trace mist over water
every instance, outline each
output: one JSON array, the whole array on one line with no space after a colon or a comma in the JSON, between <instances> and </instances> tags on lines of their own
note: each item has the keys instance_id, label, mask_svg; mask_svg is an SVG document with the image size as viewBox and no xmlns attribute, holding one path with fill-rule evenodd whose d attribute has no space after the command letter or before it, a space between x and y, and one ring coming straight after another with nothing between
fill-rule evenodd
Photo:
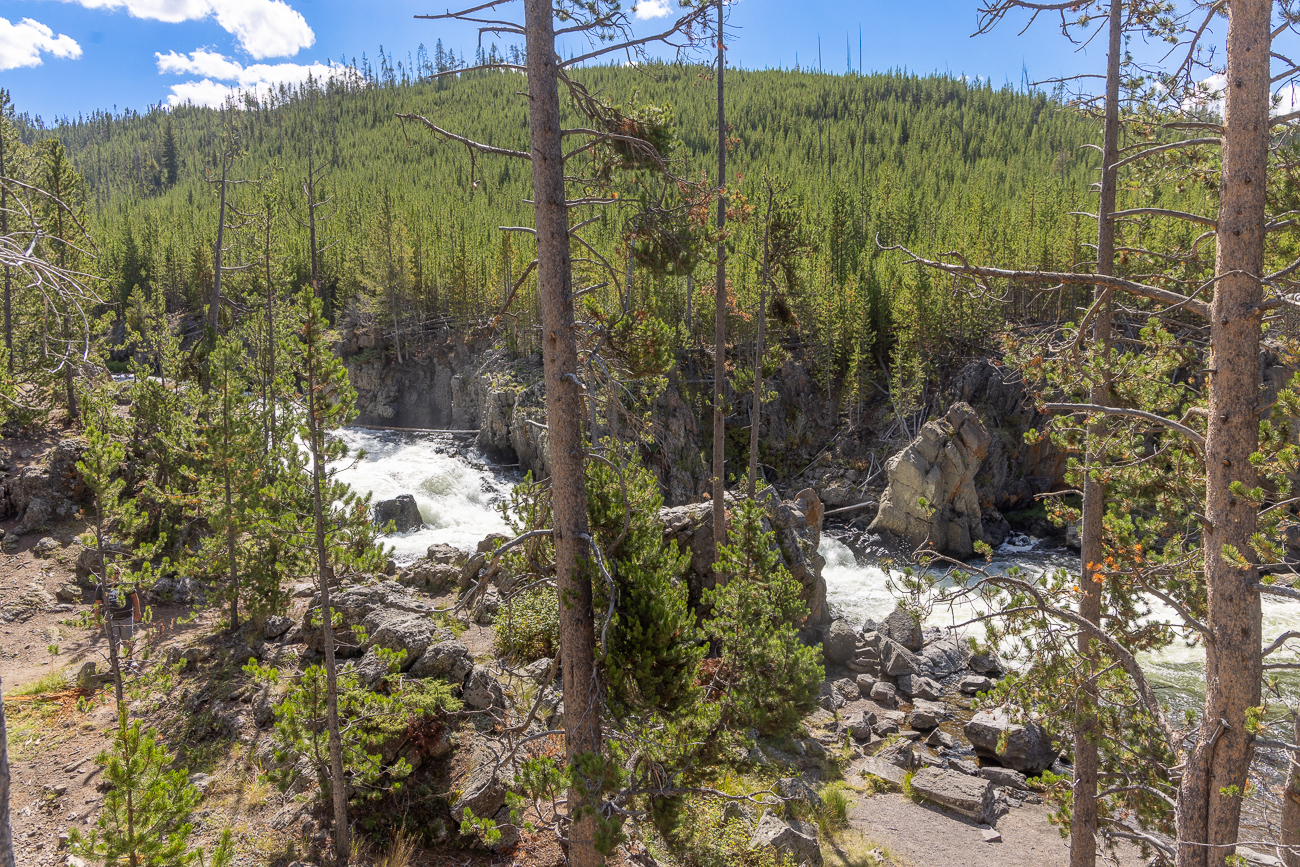
<instances>
[{"instance_id":1,"label":"mist over water","mask_svg":"<svg viewBox=\"0 0 1300 867\"><path fill-rule=\"evenodd\" d=\"M403 564L424 555L430 545L442 542L470 552L489 534L510 532L498 508L521 477L517 471L494 467L479 450L461 438L443 435L347 428L334 433L349 446L349 460L342 463L339 478L360 493L372 494L372 503L406 494L414 495L424 522L422 529L383 537L385 544L392 547L394 559ZM356 460L357 451L364 451L364 456Z\"/></svg>"}]
</instances>

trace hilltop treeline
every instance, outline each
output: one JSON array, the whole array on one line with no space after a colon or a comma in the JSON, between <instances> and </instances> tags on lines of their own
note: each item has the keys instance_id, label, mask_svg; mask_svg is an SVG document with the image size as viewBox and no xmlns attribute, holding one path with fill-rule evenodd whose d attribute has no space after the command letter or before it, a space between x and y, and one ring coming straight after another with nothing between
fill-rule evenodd
<instances>
[{"instance_id":1,"label":"hilltop treeline","mask_svg":"<svg viewBox=\"0 0 1300 867\"><path fill-rule=\"evenodd\" d=\"M189 106L77 118L26 135L57 135L86 182L92 232L102 251L97 263L108 298L124 304L134 287L164 296L170 311L199 310L208 298L216 227L218 161L229 136L238 144L231 176L250 183L234 186L225 265L237 269L265 257L267 236L237 214L272 213L272 278L288 290L309 282L310 260L304 191L309 148L321 172L320 289L331 317L347 312L404 333L432 320L468 323L495 314L532 257L531 241L497 227L531 225L530 174L523 160L478 157L395 115L414 112L471 139L511 148L526 148L527 123L520 75L470 71L433 81L394 75L390 61L324 82L244 100L235 111ZM905 256L881 249L893 243L924 251L959 249L978 259L1065 270L1086 257L1096 224L1083 215L1093 162L1084 146L1098 138L1094 121L1040 92L1023 93L943 75L921 76L904 72L840 76L798 71L741 71L727 78L731 187L749 199L750 213L731 229L732 341L751 340L762 251L764 184L773 177L786 187L805 246L777 283L787 340L812 349L820 374L851 383L896 368L922 384L953 362L985 350L1007 321L1070 318L1075 298L1027 290L1008 305L962 294L907 265ZM675 121L679 178L699 178L715 160L714 90L705 67L659 65L581 69L574 76L594 94L617 105L670 107ZM710 327L713 268L703 260L691 273L668 276L631 268L634 305L664 320L686 344ZM603 257L621 270L628 260L628 208L609 204L584 234ZM529 278L512 303L505 334L523 352L535 345L536 296ZM265 268L230 271L226 284L262 297ZM599 304L620 303L613 285L592 292Z\"/></svg>"}]
</instances>

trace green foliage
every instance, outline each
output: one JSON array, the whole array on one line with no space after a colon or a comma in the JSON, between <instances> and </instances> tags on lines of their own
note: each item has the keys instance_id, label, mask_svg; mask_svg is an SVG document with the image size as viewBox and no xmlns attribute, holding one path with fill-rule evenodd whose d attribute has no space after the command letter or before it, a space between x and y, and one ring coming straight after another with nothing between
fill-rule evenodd
<instances>
[{"instance_id":1,"label":"green foliage","mask_svg":"<svg viewBox=\"0 0 1300 867\"><path fill-rule=\"evenodd\" d=\"M212 867L228 867L233 861L230 831L224 832L210 862L206 862L203 850L192 846L190 838L193 831L191 816L201 797L197 789L188 783L186 770L169 770L174 758L158 745L156 732L143 730L139 721L129 724L122 715L109 751L100 754L95 760L104 770L104 780L112 784L93 828L85 837L75 828L70 833L69 851L84 857L102 861L107 865L131 865L135 867L181 867L211 863Z\"/></svg>"},{"instance_id":2,"label":"green foliage","mask_svg":"<svg viewBox=\"0 0 1300 867\"><path fill-rule=\"evenodd\" d=\"M656 478L636 458L610 446L606 459L589 462L587 474L587 512L592 534L603 549L613 582L614 614L608 629L606 649L601 665L608 684L608 703L615 716L651 711L672 716L694 705L701 697L696 680L699 663L707 649L689 602L683 576L689 558L679 552L675 541L666 543L658 516L662 501ZM608 605L610 589L599 579L595 580L597 611Z\"/></svg>"},{"instance_id":3,"label":"green foliage","mask_svg":"<svg viewBox=\"0 0 1300 867\"><path fill-rule=\"evenodd\" d=\"M385 744L394 743L409 732L425 730L430 723L439 723L444 713L461 709L448 684L438 680L406 681L398 677L401 662L400 653L389 658L390 688L387 694L365 688L349 669L338 675L338 701L344 770L354 798L373 801L389 791L398 791L412 768L403 756L385 764L383 757ZM275 705L276 768L269 775L283 788L288 788L298 776L297 759L306 757L316 777L322 802L329 803L330 786L328 735L326 723L326 677L324 667L315 664L299 674L289 675L272 666L263 666L251 661L244 669L255 681L273 686L288 680L283 696Z\"/></svg>"},{"instance_id":4,"label":"green foliage","mask_svg":"<svg viewBox=\"0 0 1300 867\"><path fill-rule=\"evenodd\" d=\"M754 728L765 734L787 734L795 730L801 718L815 707L816 698L824 673L817 649L800 643L796 627L806 619L808 611L799 594L800 587L786 569L770 532L764 532L762 510L757 503L744 499L732 510L728 545L721 546L715 570L726 579L704 595L713 615L703 624L706 633L717 649L721 660L709 689L718 695L725 725L732 729Z\"/></svg>"},{"instance_id":5,"label":"green foliage","mask_svg":"<svg viewBox=\"0 0 1300 867\"><path fill-rule=\"evenodd\" d=\"M530 662L538 659L555 657L559 649L558 599L554 588L547 586L526 590L503 601L493 619L494 634L493 649L498 656L511 658L518 662Z\"/></svg>"}]
</instances>

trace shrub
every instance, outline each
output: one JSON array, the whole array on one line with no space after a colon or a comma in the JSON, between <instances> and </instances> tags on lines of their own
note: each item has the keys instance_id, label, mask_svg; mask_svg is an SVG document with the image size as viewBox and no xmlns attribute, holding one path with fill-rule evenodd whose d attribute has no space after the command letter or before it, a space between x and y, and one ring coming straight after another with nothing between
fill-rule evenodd
<instances>
[{"instance_id":1,"label":"shrub","mask_svg":"<svg viewBox=\"0 0 1300 867\"><path fill-rule=\"evenodd\" d=\"M538 659L555 657L559 643L558 597L554 588L541 587L529 590L511 598L502 604L493 619L495 632L494 650L499 657L511 657L520 662L530 662Z\"/></svg>"}]
</instances>

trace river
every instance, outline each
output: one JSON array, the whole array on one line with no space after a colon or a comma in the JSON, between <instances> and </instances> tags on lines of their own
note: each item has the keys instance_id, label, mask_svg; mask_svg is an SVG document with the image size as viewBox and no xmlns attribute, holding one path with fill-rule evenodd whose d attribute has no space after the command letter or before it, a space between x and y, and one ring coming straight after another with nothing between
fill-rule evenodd
<instances>
[{"instance_id":1,"label":"river","mask_svg":"<svg viewBox=\"0 0 1300 867\"><path fill-rule=\"evenodd\" d=\"M340 466L340 478L378 501L406 493L414 495L426 525L418 530L385 538L399 564L416 559L434 542L471 550L488 534L509 532L499 507L522 476L514 469L495 466L462 436L348 429L338 433L354 454L365 453ZM881 618L894 608L895 600L888 588L888 576L873 556L856 554L831 528L823 535L820 551L827 562L823 571L830 603L852 622ZM1204 648L1179 641L1169 647L1141 658L1148 675L1175 711L1199 710L1204 694ZM1028 572L1078 568L1078 554L1041 540L1018 535L999 547L986 567L997 571L1017 567ZM1248 800L1246 822L1254 833L1266 826L1266 813L1277 819L1277 791L1285 766L1283 756L1264 750L1258 765L1259 796ZM1265 600L1263 612L1263 634L1267 642L1288 628L1300 630L1300 602ZM931 613L927 625L944 626L968 620L973 610L941 610ZM1300 676L1285 677L1292 701L1300 685ZM1158 604L1152 606L1152 617L1171 618L1172 612ZM1278 654L1269 661L1298 662L1300 657Z\"/></svg>"}]
</instances>

